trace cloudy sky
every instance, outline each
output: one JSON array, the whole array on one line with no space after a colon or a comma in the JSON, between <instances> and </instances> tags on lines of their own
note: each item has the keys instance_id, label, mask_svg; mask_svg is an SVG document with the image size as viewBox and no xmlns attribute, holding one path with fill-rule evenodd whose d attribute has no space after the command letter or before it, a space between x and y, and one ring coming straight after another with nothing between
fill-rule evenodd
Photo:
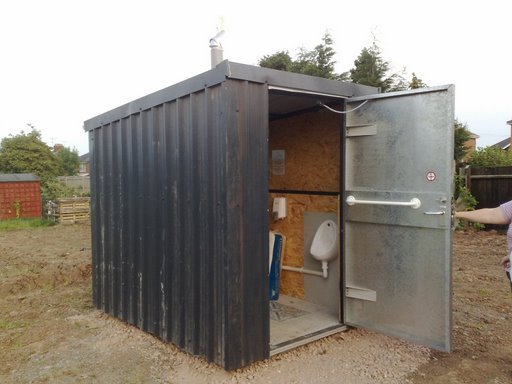
<instances>
[{"instance_id":1,"label":"cloudy sky","mask_svg":"<svg viewBox=\"0 0 512 384\"><path fill-rule=\"evenodd\" d=\"M0 138L30 130L28 123L41 131L46 144L62 143L85 154L88 150L87 136L83 130L83 121L128 102L208 70L210 66L209 40L221 26L227 31L221 40L225 59L254 66L262 56L286 49L294 57L300 47L311 51L328 30L333 39L338 72L348 71L363 47L370 46L375 35L384 59L390 62L396 71L406 68L407 78L413 72L429 85L455 84L456 118L479 136L477 146L482 147L496 143L510 135L510 127L505 123L512 119L512 56L509 5L501 0L453 2L449 1L398 1L388 0L299 2L295 1L245 1L97 0L15 0L0 3Z\"/></svg>"}]
</instances>

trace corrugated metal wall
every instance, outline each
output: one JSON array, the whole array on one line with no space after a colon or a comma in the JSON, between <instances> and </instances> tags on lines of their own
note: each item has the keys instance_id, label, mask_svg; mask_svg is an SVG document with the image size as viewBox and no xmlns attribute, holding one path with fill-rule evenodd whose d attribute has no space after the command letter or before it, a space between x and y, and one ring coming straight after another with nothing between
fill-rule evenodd
<instances>
[{"instance_id":1,"label":"corrugated metal wall","mask_svg":"<svg viewBox=\"0 0 512 384\"><path fill-rule=\"evenodd\" d=\"M227 80L222 83L164 103L90 130L93 251L93 299L97 307L144 330L154 334L193 354L201 355L227 369L234 369L269 356L268 260L267 181L268 92L267 85L235 80Z\"/></svg>"}]
</instances>

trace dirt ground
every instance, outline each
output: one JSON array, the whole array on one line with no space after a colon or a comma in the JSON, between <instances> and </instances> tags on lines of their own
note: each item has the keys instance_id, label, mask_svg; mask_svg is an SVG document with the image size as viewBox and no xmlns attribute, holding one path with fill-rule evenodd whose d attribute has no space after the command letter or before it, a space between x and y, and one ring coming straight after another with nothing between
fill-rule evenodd
<instances>
[{"instance_id":1,"label":"dirt ground","mask_svg":"<svg viewBox=\"0 0 512 384\"><path fill-rule=\"evenodd\" d=\"M498 263L506 249L506 236L493 232L456 232L454 236L453 287L454 351L450 354L438 352L364 330L352 329L282 354L233 372L228 372L197 357L191 356L135 328L95 310L91 303L90 226L82 224L0 232L0 383L317 383L512 383L511 287Z\"/></svg>"}]
</instances>

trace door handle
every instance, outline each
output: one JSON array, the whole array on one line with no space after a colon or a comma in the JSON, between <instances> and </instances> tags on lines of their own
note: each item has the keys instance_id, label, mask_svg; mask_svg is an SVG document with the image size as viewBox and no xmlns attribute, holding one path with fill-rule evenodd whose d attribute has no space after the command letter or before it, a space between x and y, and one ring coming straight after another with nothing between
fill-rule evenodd
<instances>
[{"instance_id":1,"label":"door handle","mask_svg":"<svg viewBox=\"0 0 512 384\"><path fill-rule=\"evenodd\" d=\"M445 215L446 212L443 210L441 211L429 211L423 213L426 215Z\"/></svg>"},{"instance_id":2,"label":"door handle","mask_svg":"<svg viewBox=\"0 0 512 384\"><path fill-rule=\"evenodd\" d=\"M402 206L410 207L413 209L418 209L421 205L421 201L417 198L413 198L409 201L404 202L402 201L386 201L364 200L360 200L356 199L353 195L349 195L346 199L347 205L352 206L357 204L374 205Z\"/></svg>"}]
</instances>

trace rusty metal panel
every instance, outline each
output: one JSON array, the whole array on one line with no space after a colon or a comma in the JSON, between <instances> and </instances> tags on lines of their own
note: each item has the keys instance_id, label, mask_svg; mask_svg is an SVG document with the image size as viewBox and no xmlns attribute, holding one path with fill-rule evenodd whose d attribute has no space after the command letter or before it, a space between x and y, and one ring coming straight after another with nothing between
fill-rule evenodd
<instances>
[{"instance_id":1,"label":"rusty metal panel","mask_svg":"<svg viewBox=\"0 0 512 384\"><path fill-rule=\"evenodd\" d=\"M178 346L189 353L200 355L228 369L234 369L269 356L268 277L267 172L268 93L266 84L235 80L226 80L193 92L170 100L171 91L151 95L138 101L146 109L122 108L86 122L90 140L91 168L93 279L93 299L96 307ZM189 88L181 84L178 91Z\"/></svg>"}]
</instances>

